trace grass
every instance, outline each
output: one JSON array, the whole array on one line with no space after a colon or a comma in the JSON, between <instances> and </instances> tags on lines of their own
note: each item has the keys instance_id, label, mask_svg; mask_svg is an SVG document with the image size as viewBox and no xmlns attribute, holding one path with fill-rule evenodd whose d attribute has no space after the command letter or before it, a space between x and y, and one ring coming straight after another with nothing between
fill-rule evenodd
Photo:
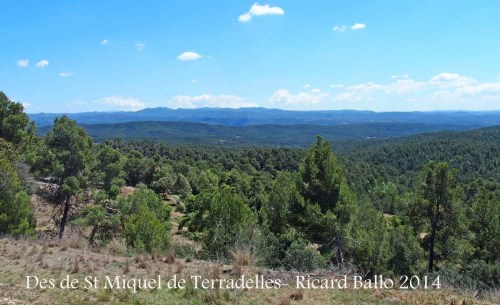
<instances>
[{"instance_id":1,"label":"grass","mask_svg":"<svg viewBox=\"0 0 500 305\"><path fill-rule=\"evenodd\" d=\"M187 278L191 275L201 275L205 278L230 278L236 265L228 266L204 261L176 259L174 264L168 254L146 255L137 255L132 258L125 255L117 255L109 249L101 249L97 252L73 241L74 236L61 241L0 239L0 304L7 304L139 304L307 304L457 304L498 304L499 299L494 296L482 299L475 298L473 294L447 289L429 291L371 290L299 290L291 286L278 289L260 290L209 290L195 289L189 281L186 289L141 290L134 294L131 289L107 289L101 288L87 290L81 287L73 290L53 289L26 289L26 275L33 275L44 278L62 279L68 275L83 282L85 276L90 275L99 277L122 275L126 273L128 278L153 278L160 273L164 280L176 275L180 278ZM246 258L239 258L236 272L250 276L263 272L248 262Z\"/></svg>"}]
</instances>

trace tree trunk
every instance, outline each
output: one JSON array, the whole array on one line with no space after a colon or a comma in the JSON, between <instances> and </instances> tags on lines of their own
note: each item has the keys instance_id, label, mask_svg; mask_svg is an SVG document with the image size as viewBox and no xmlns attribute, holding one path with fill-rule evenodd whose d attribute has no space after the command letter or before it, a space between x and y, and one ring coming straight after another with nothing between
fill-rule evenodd
<instances>
[{"instance_id":1,"label":"tree trunk","mask_svg":"<svg viewBox=\"0 0 500 305\"><path fill-rule=\"evenodd\" d=\"M98 225L94 225L94 226L89 237L89 246L93 246L94 245L94 241L95 235L96 234L98 229Z\"/></svg>"},{"instance_id":2,"label":"tree trunk","mask_svg":"<svg viewBox=\"0 0 500 305\"><path fill-rule=\"evenodd\" d=\"M429 270L427 271L431 272L433 271L434 263L434 249L436 230L436 219L434 218L431 225L432 226L431 231L430 241L429 260L429 267L428 265Z\"/></svg>"},{"instance_id":3,"label":"tree trunk","mask_svg":"<svg viewBox=\"0 0 500 305\"><path fill-rule=\"evenodd\" d=\"M337 249L336 251L337 261L340 267L343 268L344 259L343 252L343 242L341 233L338 229L336 232L336 239Z\"/></svg>"},{"instance_id":4,"label":"tree trunk","mask_svg":"<svg viewBox=\"0 0 500 305\"><path fill-rule=\"evenodd\" d=\"M72 197L68 197L65 202L65 204L63 214L60 225L59 239L61 239L63 236L65 228L67 221L68 215L70 208L70 198Z\"/></svg>"}]
</instances>

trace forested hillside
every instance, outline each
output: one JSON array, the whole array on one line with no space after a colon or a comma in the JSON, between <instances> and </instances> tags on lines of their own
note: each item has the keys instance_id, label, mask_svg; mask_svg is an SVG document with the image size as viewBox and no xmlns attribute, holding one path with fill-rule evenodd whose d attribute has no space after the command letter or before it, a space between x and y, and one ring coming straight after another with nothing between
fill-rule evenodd
<instances>
[{"instance_id":1,"label":"forested hillside","mask_svg":"<svg viewBox=\"0 0 500 305\"><path fill-rule=\"evenodd\" d=\"M130 123L110 124L82 125L89 135L93 137L95 141L100 142L107 139L119 138L126 139L150 139L168 144L176 144L215 145L227 147L258 146L307 147L313 142L315 137L319 135L331 142L337 147L346 145L350 143L371 140L405 136L428 132L433 132L445 130L468 130L476 126L450 125L430 125L411 123L382 123L356 124L333 126L303 125L272 125L230 126L183 122L128 122ZM51 127L43 127L39 129L41 135L46 134Z\"/></svg>"},{"instance_id":2,"label":"forested hillside","mask_svg":"<svg viewBox=\"0 0 500 305\"><path fill-rule=\"evenodd\" d=\"M177 257L231 264L233 272L241 272L242 259L256 268L302 272L323 271L358 274L369 280L380 273L389 276L429 276L434 284L473 290L485 295L500 286L500 178L500 127L460 132L441 132L402 138L355 143L337 153L327 139L310 134L308 148L198 146L194 145L172 145L150 140L113 139L101 142L94 141L84 128L66 116L59 117L43 136L38 136L20 104L12 101L0 92L0 162L2 177L0 184L0 233L12 236L43 236L60 242L68 238L70 227L96 253L112 248L124 248L123 257L146 254L171 261ZM37 227L33 198L41 198L53 207L49 229ZM278 127L283 131L292 130L286 139L291 140L297 127ZM350 137L354 140L360 126L353 125ZM199 125L193 131L183 127L184 136L199 131ZM179 238L189 243L180 245Z\"/></svg>"}]
</instances>

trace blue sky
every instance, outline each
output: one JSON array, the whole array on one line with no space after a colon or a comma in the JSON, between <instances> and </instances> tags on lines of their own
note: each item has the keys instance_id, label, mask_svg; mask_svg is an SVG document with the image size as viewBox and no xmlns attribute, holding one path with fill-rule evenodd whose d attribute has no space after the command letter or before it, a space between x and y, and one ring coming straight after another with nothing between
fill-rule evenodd
<instances>
[{"instance_id":1,"label":"blue sky","mask_svg":"<svg viewBox=\"0 0 500 305\"><path fill-rule=\"evenodd\" d=\"M500 0L468 0L377 1L369 0L345 1L324 0L310 1L228 1L184 0L173 1L131 0L62 0L42 1L4 0L0 10L0 38L2 42L0 54L0 87L10 98L24 103L28 112L72 112L121 110L128 111L151 107L193 108L204 107L259 107L290 109L350 109L384 111L437 110L500 110Z\"/></svg>"}]
</instances>

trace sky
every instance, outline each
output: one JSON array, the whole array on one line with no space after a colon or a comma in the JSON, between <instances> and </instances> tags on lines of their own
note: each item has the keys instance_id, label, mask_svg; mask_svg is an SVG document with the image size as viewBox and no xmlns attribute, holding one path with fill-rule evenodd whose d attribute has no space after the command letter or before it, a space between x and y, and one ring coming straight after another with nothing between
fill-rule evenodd
<instances>
[{"instance_id":1,"label":"sky","mask_svg":"<svg viewBox=\"0 0 500 305\"><path fill-rule=\"evenodd\" d=\"M319 0L303 1L277 0L257 2L242 0L211 1L201 0L56 0L46 1L2 0L0 11L0 88L13 100L22 102L29 113L47 112L132 111L155 107L186 108L215 107L260 107L296 110L331 110L346 109L384 111L482 110L500 110L500 0L422 0L418 1L368 0Z\"/></svg>"}]
</instances>

